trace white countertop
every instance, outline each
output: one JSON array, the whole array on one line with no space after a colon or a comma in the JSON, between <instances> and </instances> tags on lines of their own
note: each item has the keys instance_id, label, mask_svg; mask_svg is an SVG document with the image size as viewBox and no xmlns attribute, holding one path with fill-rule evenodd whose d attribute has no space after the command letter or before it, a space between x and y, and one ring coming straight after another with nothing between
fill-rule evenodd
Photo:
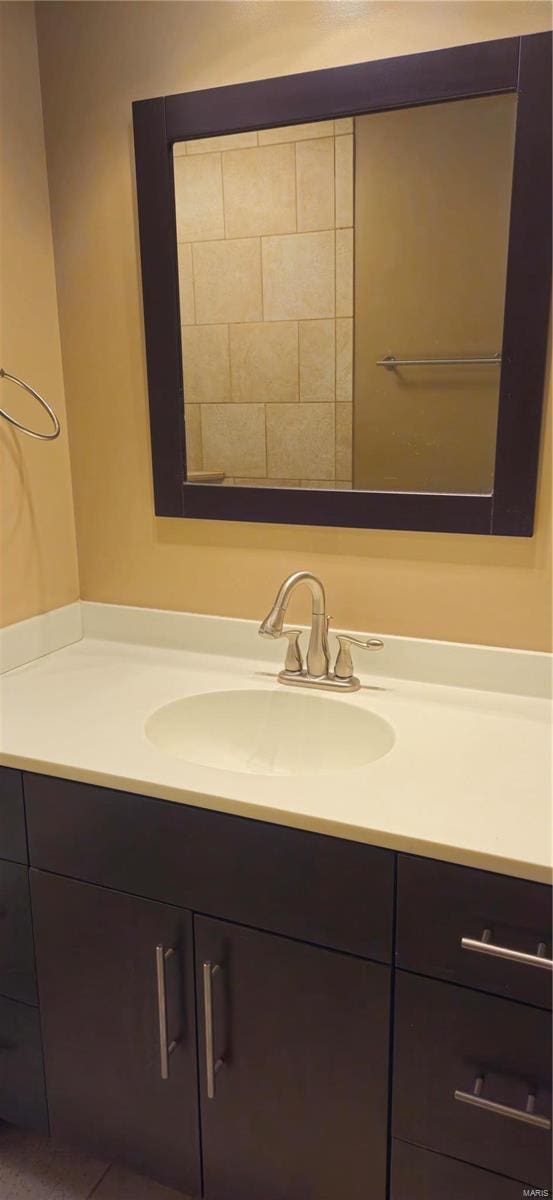
<instances>
[{"instance_id":1,"label":"white countertop","mask_svg":"<svg viewBox=\"0 0 553 1200\"><path fill-rule=\"evenodd\" d=\"M260 642L254 623L192 617L141 613L141 628L158 629L154 640L172 642L179 627L187 632L182 641L196 649L140 643L138 627L130 630L128 641L118 639L127 610L86 604L85 637L3 675L0 682L1 723L0 762L7 766L82 781L299 828L543 882L552 882L551 794L551 707L545 698L503 690L517 665L499 658L516 652L471 649L440 647L439 643L417 643L419 658L426 645L446 670L449 654L454 678L464 674L491 681L493 672L466 668L466 662L498 664L501 691L399 678L394 674L404 642L407 662L410 639L391 639L387 673L364 675L362 652L355 660L364 688L347 696L347 703L366 708L386 719L395 728L395 745L384 757L340 774L292 777L247 774L201 766L169 756L149 742L144 733L145 720L157 708L178 698L208 691L248 688L274 689L284 645ZM207 652L207 636L217 626L213 653ZM542 675L544 655L529 660ZM528 675L528 656L521 654L520 671ZM230 653L222 653L227 636L236 642ZM330 695L331 703L340 704L343 697Z\"/></svg>"}]
</instances>

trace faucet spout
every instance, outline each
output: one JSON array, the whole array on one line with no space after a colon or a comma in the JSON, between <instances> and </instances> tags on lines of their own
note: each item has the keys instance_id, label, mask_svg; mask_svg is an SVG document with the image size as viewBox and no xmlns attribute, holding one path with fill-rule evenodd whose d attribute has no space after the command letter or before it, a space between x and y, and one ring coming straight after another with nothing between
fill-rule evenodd
<instances>
[{"instance_id":1,"label":"faucet spout","mask_svg":"<svg viewBox=\"0 0 553 1200\"><path fill-rule=\"evenodd\" d=\"M261 624L258 632L261 637L275 639L281 636L284 622L285 610L275 603Z\"/></svg>"},{"instance_id":2,"label":"faucet spout","mask_svg":"<svg viewBox=\"0 0 553 1200\"><path fill-rule=\"evenodd\" d=\"M304 583L309 587L312 597L312 617L310 637L306 660L307 671L310 676L317 678L328 675L330 663L327 629L326 601L324 588L320 580L309 571L299 571L290 575L281 585L271 609L262 623L259 630L261 636L269 638L277 638L281 636L286 612L292 592L299 584Z\"/></svg>"}]
</instances>

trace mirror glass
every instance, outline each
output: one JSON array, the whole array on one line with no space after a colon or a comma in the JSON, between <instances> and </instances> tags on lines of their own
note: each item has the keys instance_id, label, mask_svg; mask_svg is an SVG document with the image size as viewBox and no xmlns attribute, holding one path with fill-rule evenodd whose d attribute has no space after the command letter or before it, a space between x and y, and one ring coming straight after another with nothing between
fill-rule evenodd
<instances>
[{"instance_id":1,"label":"mirror glass","mask_svg":"<svg viewBox=\"0 0 553 1200\"><path fill-rule=\"evenodd\" d=\"M509 94L181 142L173 147L188 481L229 486L334 488L384 491L489 494L493 478L517 96Z\"/></svg>"}]
</instances>

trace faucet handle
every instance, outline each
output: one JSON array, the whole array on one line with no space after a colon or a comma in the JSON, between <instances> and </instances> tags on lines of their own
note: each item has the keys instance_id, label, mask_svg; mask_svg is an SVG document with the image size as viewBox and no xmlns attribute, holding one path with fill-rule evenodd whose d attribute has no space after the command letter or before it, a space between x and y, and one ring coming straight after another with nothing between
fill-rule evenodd
<instances>
[{"instance_id":1,"label":"faucet handle","mask_svg":"<svg viewBox=\"0 0 553 1200\"><path fill-rule=\"evenodd\" d=\"M348 680L353 677L353 663L350 645L357 645L369 650L373 651L382 649L384 644L382 640L375 638L361 639L346 635L336 634L339 645L339 649L334 670L334 674L337 679Z\"/></svg>"},{"instance_id":2,"label":"faucet handle","mask_svg":"<svg viewBox=\"0 0 553 1200\"><path fill-rule=\"evenodd\" d=\"M303 660L299 641L302 631L299 629L283 629L280 636L288 639L288 645L285 660L284 671L291 673L301 673L303 669Z\"/></svg>"}]
</instances>

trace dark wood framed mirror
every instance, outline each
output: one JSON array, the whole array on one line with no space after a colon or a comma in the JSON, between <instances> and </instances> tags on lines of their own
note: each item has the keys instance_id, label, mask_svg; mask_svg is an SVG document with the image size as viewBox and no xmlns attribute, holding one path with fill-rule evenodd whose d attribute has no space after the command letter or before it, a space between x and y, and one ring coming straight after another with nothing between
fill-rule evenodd
<instances>
[{"instance_id":1,"label":"dark wood framed mirror","mask_svg":"<svg viewBox=\"0 0 553 1200\"><path fill-rule=\"evenodd\" d=\"M155 507L158 516L526 536L533 532L551 287L551 34L537 34L134 102L133 115ZM419 196L406 181L406 159L444 163L448 146L454 152L438 183L421 180L431 227L434 202L450 184L454 190L442 206L458 215L448 240L411 249L397 213L419 229ZM435 273L456 285L465 262L473 265L456 301L464 344L445 321L442 334L421 324L423 345L401 325L396 307L417 321L417 278ZM389 247L370 290L368 316L361 327L362 292L372 261L365 228L357 230L352 216L339 220L338 206L349 187L351 213L369 212L368 228L375 227L374 213L393 212L388 241L379 228L373 245ZM338 337L351 337L355 310L355 385L348 398L337 386ZM338 300L339 249L355 241L355 308ZM288 309L280 298L290 259L300 261L310 285L291 282L294 302ZM332 197L327 189L328 217L320 216L324 193L313 196L313 180L324 181L325 162L333 163ZM499 201L485 173L495 154L509 186ZM339 469L338 417L350 425L348 461ZM205 457L191 467L193 420L200 422ZM337 162L348 157L356 172L338 196ZM485 335L480 302L488 288L496 321ZM394 169L391 197L377 198L373 181ZM497 154L496 117L512 135L512 146ZM478 224L479 248L471 213L488 205L489 234ZM242 441L237 467L229 459L230 432ZM188 261L196 307L185 316ZM259 279L244 268L242 250L262 265ZM459 475L457 445L471 448L465 474ZM490 129L489 147L475 151L475 130ZM432 322L442 318L443 294L428 305ZM328 253L331 264L320 287L314 272ZM431 129L426 116L441 121L440 109L455 123ZM430 425L428 395L439 414L439 432ZM406 469L386 459L400 444ZM385 325L381 321L384 284L391 298ZM504 223L504 252L493 249L500 224ZM305 467L298 454L302 437L311 456ZM474 240L459 249L457 228ZM400 129L394 114L408 114L409 125ZM460 144L468 146L467 166L460 165ZM254 226L243 224L248 205L254 212ZM361 437L368 437L366 461L360 459ZM473 193L461 203L468 179L474 184ZM229 293L240 296L229 318ZM460 116L467 108L470 123L461 131ZM499 274L490 288L494 256ZM269 219L278 195L283 207ZM313 300L326 287L331 299ZM295 182L286 184L289 165Z\"/></svg>"}]
</instances>

